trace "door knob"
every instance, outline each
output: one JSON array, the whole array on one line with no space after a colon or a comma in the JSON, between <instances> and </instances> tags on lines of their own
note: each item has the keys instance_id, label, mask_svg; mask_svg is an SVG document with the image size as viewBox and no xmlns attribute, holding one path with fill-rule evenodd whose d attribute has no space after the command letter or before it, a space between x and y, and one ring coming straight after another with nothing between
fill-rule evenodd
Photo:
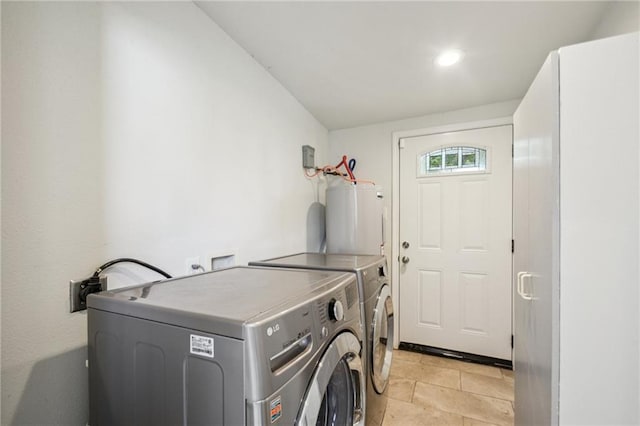
<instances>
[{"instance_id":1,"label":"door knob","mask_svg":"<svg viewBox=\"0 0 640 426\"><path fill-rule=\"evenodd\" d=\"M409 248L410 244L406 241L405 241L402 243L402 247L405 249Z\"/></svg>"},{"instance_id":2,"label":"door knob","mask_svg":"<svg viewBox=\"0 0 640 426\"><path fill-rule=\"evenodd\" d=\"M409 263L410 260L409 257L405 256L404 255L401 259L402 263L406 264Z\"/></svg>"}]
</instances>

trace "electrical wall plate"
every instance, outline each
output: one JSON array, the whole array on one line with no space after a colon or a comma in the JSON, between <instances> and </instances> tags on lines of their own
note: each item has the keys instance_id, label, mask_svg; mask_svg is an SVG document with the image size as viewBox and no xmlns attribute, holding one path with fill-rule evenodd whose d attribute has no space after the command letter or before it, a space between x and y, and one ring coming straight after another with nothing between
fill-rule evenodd
<instances>
[{"instance_id":1,"label":"electrical wall plate","mask_svg":"<svg viewBox=\"0 0 640 426\"><path fill-rule=\"evenodd\" d=\"M80 289L82 284L86 279L81 280L70 280L69 292L70 300L70 313L79 311L86 310L86 303L80 299ZM103 291L107 290L107 276L100 276L99 280L102 290Z\"/></svg>"},{"instance_id":2,"label":"electrical wall plate","mask_svg":"<svg viewBox=\"0 0 640 426\"><path fill-rule=\"evenodd\" d=\"M302 147L303 163L303 168L307 169L311 169L315 168L315 150L312 146L308 145L303 145Z\"/></svg>"},{"instance_id":3,"label":"electrical wall plate","mask_svg":"<svg viewBox=\"0 0 640 426\"><path fill-rule=\"evenodd\" d=\"M216 270L229 268L240 264L241 260L239 257L239 250L236 248L227 248L229 249L220 250L209 252L203 260L205 264L204 266L207 271L212 271Z\"/></svg>"},{"instance_id":4,"label":"electrical wall plate","mask_svg":"<svg viewBox=\"0 0 640 426\"><path fill-rule=\"evenodd\" d=\"M233 253L224 255L216 256L211 258L211 271L229 268L236 265L236 255Z\"/></svg>"}]
</instances>

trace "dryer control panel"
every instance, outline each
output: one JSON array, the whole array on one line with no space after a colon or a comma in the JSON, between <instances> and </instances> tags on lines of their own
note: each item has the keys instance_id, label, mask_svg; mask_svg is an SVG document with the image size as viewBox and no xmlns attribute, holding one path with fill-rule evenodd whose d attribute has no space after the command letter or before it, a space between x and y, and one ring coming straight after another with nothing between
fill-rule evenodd
<instances>
[{"instance_id":1,"label":"dryer control panel","mask_svg":"<svg viewBox=\"0 0 640 426\"><path fill-rule=\"evenodd\" d=\"M362 328L357 284L354 274L339 274L340 279L310 294L308 298L298 305L285 310L277 316L260 321L250 328L251 337L246 339L251 359L247 359L247 366L250 370L255 368L255 374L250 374L258 387L265 386L279 387L290 379L338 333L345 328L351 330L358 336L362 336ZM257 364L263 367L256 368Z\"/></svg>"}]
</instances>

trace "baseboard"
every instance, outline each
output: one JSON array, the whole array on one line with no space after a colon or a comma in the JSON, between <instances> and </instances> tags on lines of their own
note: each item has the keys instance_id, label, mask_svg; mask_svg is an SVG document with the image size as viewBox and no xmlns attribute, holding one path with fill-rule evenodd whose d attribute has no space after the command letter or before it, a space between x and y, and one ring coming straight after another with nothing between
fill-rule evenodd
<instances>
[{"instance_id":1,"label":"baseboard","mask_svg":"<svg viewBox=\"0 0 640 426\"><path fill-rule=\"evenodd\" d=\"M479 355L439 348L412 343L400 342L399 345L399 349L408 351L415 352L452 359L479 364L488 365L500 368L508 369L512 369L512 361L495 358Z\"/></svg>"}]
</instances>

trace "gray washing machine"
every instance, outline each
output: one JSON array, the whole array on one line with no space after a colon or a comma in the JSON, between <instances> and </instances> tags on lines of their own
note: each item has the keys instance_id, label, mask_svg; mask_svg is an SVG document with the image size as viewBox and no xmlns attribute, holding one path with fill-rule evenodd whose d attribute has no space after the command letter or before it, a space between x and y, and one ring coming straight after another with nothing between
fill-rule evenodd
<instances>
[{"instance_id":1,"label":"gray washing machine","mask_svg":"<svg viewBox=\"0 0 640 426\"><path fill-rule=\"evenodd\" d=\"M378 425L382 423L387 401L385 391L388 381L391 364L393 344L393 307L385 257L374 255L354 255L307 253L301 253L257 262L251 262L250 265L268 266L272 267L351 272L357 276L360 300L367 341L365 347L364 366L367 373L367 388L366 421L367 425Z\"/></svg>"},{"instance_id":2,"label":"gray washing machine","mask_svg":"<svg viewBox=\"0 0 640 426\"><path fill-rule=\"evenodd\" d=\"M88 333L91 425L318 425L364 425L365 384L361 356L362 326L357 284L354 274L238 267L229 269L95 294L88 296Z\"/></svg>"}]
</instances>

